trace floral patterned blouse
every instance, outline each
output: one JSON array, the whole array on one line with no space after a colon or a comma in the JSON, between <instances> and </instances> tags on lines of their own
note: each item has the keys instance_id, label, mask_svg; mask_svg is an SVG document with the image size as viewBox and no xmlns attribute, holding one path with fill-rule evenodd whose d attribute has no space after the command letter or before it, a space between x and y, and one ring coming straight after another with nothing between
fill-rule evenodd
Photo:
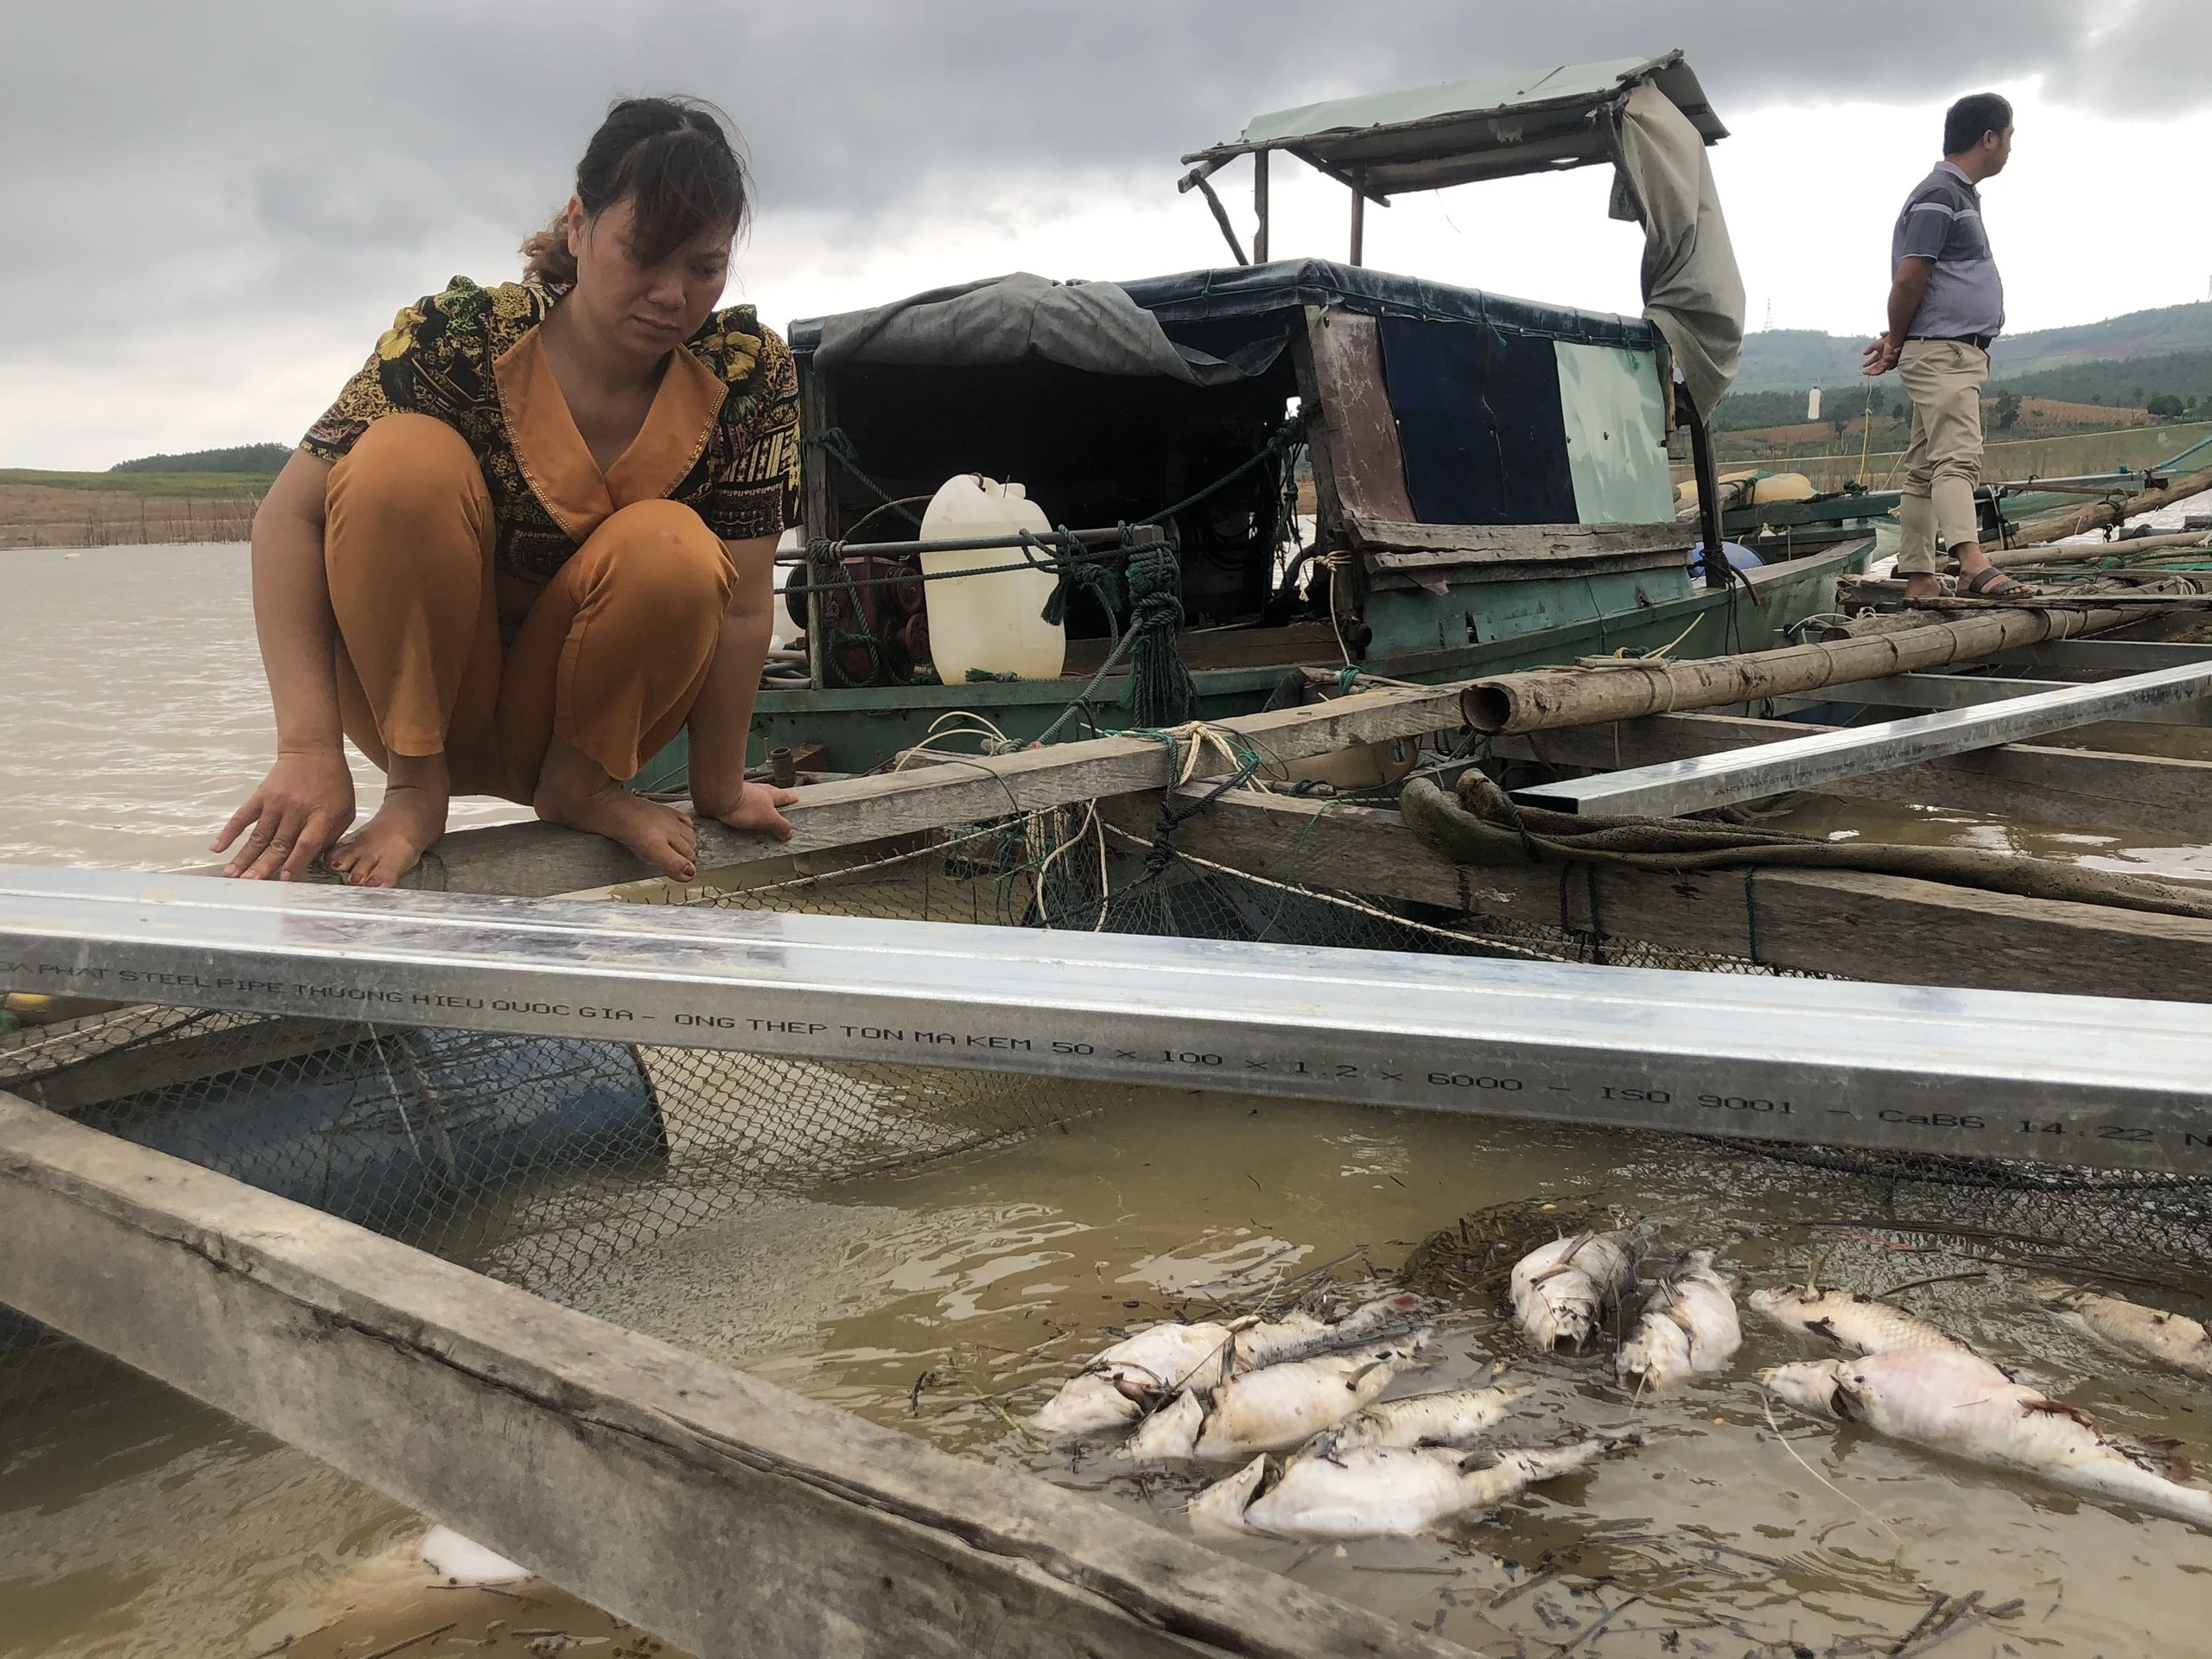
<instances>
[{"instance_id":1,"label":"floral patterned blouse","mask_svg":"<svg viewBox=\"0 0 2212 1659\"><path fill-rule=\"evenodd\" d=\"M392 412L416 412L442 420L466 438L478 461L495 512L498 567L528 582L548 581L582 543L599 515L566 510L563 497L575 493L532 465L531 424L551 418L542 393L530 415L510 411L533 378L544 378L532 333L566 289L528 282L486 289L457 276L443 291L402 309L365 364L302 439L300 448L327 461L338 462L374 421ZM692 507L718 537L732 542L778 534L796 518L800 454L795 365L781 338L759 322L753 306L716 311L683 348L694 363L671 363L668 394L657 401L647 427L677 420L675 461L653 493Z\"/></svg>"}]
</instances>

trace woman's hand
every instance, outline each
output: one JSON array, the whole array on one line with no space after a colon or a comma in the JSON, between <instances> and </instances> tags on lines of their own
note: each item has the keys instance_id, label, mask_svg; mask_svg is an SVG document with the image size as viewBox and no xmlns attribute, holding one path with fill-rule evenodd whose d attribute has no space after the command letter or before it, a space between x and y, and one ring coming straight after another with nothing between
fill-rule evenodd
<instances>
[{"instance_id":1,"label":"woman's hand","mask_svg":"<svg viewBox=\"0 0 2212 1659\"><path fill-rule=\"evenodd\" d=\"M793 804L800 798L797 791L752 781L741 781L733 799L701 799L695 791L694 810L737 830L766 834L779 841L790 840L794 830L779 809Z\"/></svg>"},{"instance_id":2,"label":"woman's hand","mask_svg":"<svg viewBox=\"0 0 2212 1659\"><path fill-rule=\"evenodd\" d=\"M356 813L353 780L341 749L281 752L273 767L212 843L211 850L222 853L251 826L251 832L224 869L224 875L251 880L299 880L351 826Z\"/></svg>"}]
</instances>

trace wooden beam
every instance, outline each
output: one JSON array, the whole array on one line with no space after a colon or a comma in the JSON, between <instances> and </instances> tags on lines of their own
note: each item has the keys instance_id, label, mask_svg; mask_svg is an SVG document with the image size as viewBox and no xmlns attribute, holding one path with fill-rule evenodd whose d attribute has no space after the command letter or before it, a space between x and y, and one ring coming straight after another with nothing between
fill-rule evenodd
<instances>
[{"instance_id":1,"label":"wooden beam","mask_svg":"<svg viewBox=\"0 0 2212 1659\"><path fill-rule=\"evenodd\" d=\"M1349 518L1413 519L1415 515L1408 495L1396 423L1388 402L1376 320L1337 306L1319 309L1308 327L1313 374L1328 436L1326 452L1338 499Z\"/></svg>"},{"instance_id":2,"label":"wooden beam","mask_svg":"<svg viewBox=\"0 0 2212 1659\"><path fill-rule=\"evenodd\" d=\"M787 814L796 833L788 843L704 821L699 824L698 866L702 872L1051 808L1160 785L1170 765L1167 747L1159 739L1115 735L990 757L971 757L808 787ZM602 837L531 822L452 833L442 838L402 885L444 891L536 897L583 892L647 878L654 873L623 849ZM1298 760L1372 742L1459 728L1459 687L1386 687L1338 699L1213 722L1215 729L1243 738L1272 763ZM1218 777L1230 769L1211 746L1198 761L1195 779Z\"/></svg>"},{"instance_id":3,"label":"wooden beam","mask_svg":"<svg viewBox=\"0 0 2212 1659\"><path fill-rule=\"evenodd\" d=\"M164 1033L158 1040L126 1044L63 1064L46 1073L19 1071L24 1060L37 1065L37 1049L0 1052L10 1064L10 1086L35 1105L65 1110L192 1082L246 1068L322 1052L347 1044L367 1040L372 1034L368 1027L349 1022L283 1017L178 1035ZM126 1020L145 1011L135 1007L121 1012Z\"/></svg>"},{"instance_id":4,"label":"wooden beam","mask_svg":"<svg viewBox=\"0 0 2212 1659\"><path fill-rule=\"evenodd\" d=\"M1256 265L1269 263L1271 224L1270 217L1268 154L1263 149L1254 152L1254 207L1256 222L1253 240L1253 263Z\"/></svg>"},{"instance_id":5,"label":"wooden beam","mask_svg":"<svg viewBox=\"0 0 2212 1659\"><path fill-rule=\"evenodd\" d=\"M2139 832L2193 841L2212 841L2212 761L2019 744L1977 751L1823 785L1821 792L1843 797L1952 807L1993 817L2017 818L2116 833ZM1605 771L1724 752L1831 728L1812 724L1700 714L1662 716L1492 740L1494 753L1556 766Z\"/></svg>"},{"instance_id":6,"label":"wooden beam","mask_svg":"<svg viewBox=\"0 0 2212 1659\"><path fill-rule=\"evenodd\" d=\"M1675 524L1626 524L1456 525L1421 524L1378 515L1354 513L1348 523L1351 538L1380 569L1565 560L1599 560L1630 556L1684 556L1697 541L1694 527Z\"/></svg>"},{"instance_id":7,"label":"wooden beam","mask_svg":"<svg viewBox=\"0 0 2212 1659\"><path fill-rule=\"evenodd\" d=\"M1742 871L1676 874L1605 868L1595 877L1596 930L1606 937L1719 956L1752 957L1767 964L1877 982L2192 1001L2212 975L2212 922L2013 896L1876 874L1764 870L1748 884ZM1418 842L1397 812L1236 791L1177 830L1176 847L1245 872L1543 926L1592 929L1592 890L1586 864L1458 867ZM1156 797L1100 804L1109 822L1148 839L1157 812Z\"/></svg>"},{"instance_id":8,"label":"wooden beam","mask_svg":"<svg viewBox=\"0 0 2212 1659\"><path fill-rule=\"evenodd\" d=\"M1460 1656L1468 1651L1229 1559L1093 1499L961 1458L639 1334L566 1309L344 1222L0 1096L0 1300L298 1447L458 1529L612 1612L702 1656L842 1654L864 1659L969 1659L976 1654L1321 1659Z\"/></svg>"}]
</instances>

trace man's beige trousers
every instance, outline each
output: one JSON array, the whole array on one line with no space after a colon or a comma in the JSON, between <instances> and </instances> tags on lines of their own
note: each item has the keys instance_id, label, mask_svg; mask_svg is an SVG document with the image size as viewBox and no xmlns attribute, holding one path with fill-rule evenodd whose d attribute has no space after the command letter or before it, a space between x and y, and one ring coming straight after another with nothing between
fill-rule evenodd
<instances>
[{"instance_id":1,"label":"man's beige trousers","mask_svg":"<svg viewBox=\"0 0 2212 1659\"><path fill-rule=\"evenodd\" d=\"M1903 347L1897 372L1914 407L1910 438L1904 459L1899 514L1902 534L1897 569L1900 575L1932 574L1938 569L1935 537L1939 529L1947 549L1979 540L1979 530L1974 493L1980 481L1983 448L1980 394L1990 372L1988 353L1968 342L1955 340L1908 340Z\"/></svg>"}]
</instances>

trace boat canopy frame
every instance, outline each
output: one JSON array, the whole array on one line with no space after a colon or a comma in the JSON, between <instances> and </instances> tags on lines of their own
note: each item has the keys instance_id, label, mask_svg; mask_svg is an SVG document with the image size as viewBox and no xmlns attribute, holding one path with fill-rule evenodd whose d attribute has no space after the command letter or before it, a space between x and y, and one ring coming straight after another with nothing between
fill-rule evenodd
<instances>
[{"instance_id":1,"label":"boat canopy frame","mask_svg":"<svg viewBox=\"0 0 2212 1659\"><path fill-rule=\"evenodd\" d=\"M1680 109L1709 147L1728 134L1679 48L1658 57L1558 66L1541 76L1493 76L1403 92L1340 98L1255 117L1238 139L1182 156L1192 170L1178 182L1179 192L1200 191L1239 264L1267 264L1270 256L1269 156L1283 150L1346 187L1351 194L1350 264L1363 264L1365 204L1388 207L1394 194L1611 162L1616 158L1611 118L1633 89L1649 81ZM1210 176L1247 154L1253 158L1255 226L1249 259Z\"/></svg>"}]
</instances>

